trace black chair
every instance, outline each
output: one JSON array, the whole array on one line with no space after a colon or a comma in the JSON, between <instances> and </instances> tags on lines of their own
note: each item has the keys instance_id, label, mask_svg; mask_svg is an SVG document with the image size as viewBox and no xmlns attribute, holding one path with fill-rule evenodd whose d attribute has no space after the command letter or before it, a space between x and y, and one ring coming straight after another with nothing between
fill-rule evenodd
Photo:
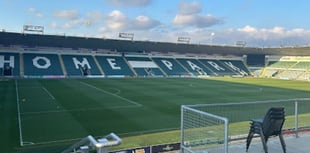
<instances>
[{"instance_id":1,"label":"black chair","mask_svg":"<svg viewBox=\"0 0 310 153\"><path fill-rule=\"evenodd\" d=\"M283 152L286 153L286 147L282 134L282 129L285 119L285 114L284 107L271 107L267 112L264 118L259 119L251 120L249 133L246 142L246 152L247 152L254 134L258 134L260 135L263 146L265 153L268 153L267 144L268 138L271 136L279 136L280 141L282 146Z\"/></svg>"}]
</instances>

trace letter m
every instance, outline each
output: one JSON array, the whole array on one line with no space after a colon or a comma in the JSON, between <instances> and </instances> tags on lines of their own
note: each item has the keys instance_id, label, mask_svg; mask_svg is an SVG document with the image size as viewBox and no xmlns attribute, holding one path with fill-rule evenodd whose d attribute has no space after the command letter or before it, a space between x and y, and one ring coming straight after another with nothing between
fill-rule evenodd
<instances>
[{"instance_id":1,"label":"letter m","mask_svg":"<svg viewBox=\"0 0 310 153\"><path fill-rule=\"evenodd\" d=\"M91 67L87 59L86 58L82 58L82 62L81 62L75 57L72 58L76 69L80 69L80 67L85 67L86 65L88 69L91 69Z\"/></svg>"}]
</instances>

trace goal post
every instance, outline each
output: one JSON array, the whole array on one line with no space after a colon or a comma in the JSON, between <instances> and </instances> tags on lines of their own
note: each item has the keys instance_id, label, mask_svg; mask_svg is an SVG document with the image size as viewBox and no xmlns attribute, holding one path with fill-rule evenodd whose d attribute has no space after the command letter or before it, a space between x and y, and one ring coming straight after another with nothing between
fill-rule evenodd
<instances>
[{"instance_id":1,"label":"goal post","mask_svg":"<svg viewBox=\"0 0 310 153\"><path fill-rule=\"evenodd\" d=\"M181 108L181 152L186 153L191 153L202 152L207 153L212 150L216 152L228 153L228 119L224 117L219 116L205 112L183 105Z\"/></svg>"}]
</instances>

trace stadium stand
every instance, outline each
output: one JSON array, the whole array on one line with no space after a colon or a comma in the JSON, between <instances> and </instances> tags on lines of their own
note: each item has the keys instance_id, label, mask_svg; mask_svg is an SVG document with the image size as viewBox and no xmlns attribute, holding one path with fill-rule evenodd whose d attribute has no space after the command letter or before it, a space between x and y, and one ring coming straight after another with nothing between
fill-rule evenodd
<instances>
[{"instance_id":1,"label":"stadium stand","mask_svg":"<svg viewBox=\"0 0 310 153\"><path fill-rule=\"evenodd\" d=\"M209 76L254 76L286 79L309 80L310 62L308 47L281 48L261 48L199 45L195 44L181 44L145 41L134 41L79 37L75 37L63 35L49 35L0 32L0 76L3 77L72 77L127 77L186 77ZM10 66L11 57L14 58L14 67Z\"/></svg>"},{"instance_id":2,"label":"stadium stand","mask_svg":"<svg viewBox=\"0 0 310 153\"><path fill-rule=\"evenodd\" d=\"M25 53L23 54L24 60L23 58L24 64L24 75L26 78L30 77L35 77L52 78L56 77L54 78L64 77L64 73L63 72L60 64L59 57L57 54L49 54L31 53Z\"/></svg>"},{"instance_id":3,"label":"stadium stand","mask_svg":"<svg viewBox=\"0 0 310 153\"><path fill-rule=\"evenodd\" d=\"M190 73L185 70L183 66L178 63L174 58L172 58L166 57L168 58L160 57L152 57L153 61L162 69L167 76L174 77L186 76L190 76Z\"/></svg>"},{"instance_id":4,"label":"stadium stand","mask_svg":"<svg viewBox=\"0 0 310 153\"><path fill-rule=\"evenodd\" d=\"M126 62L126 60L120 55L110 56L112 55L104 56L98 56L100 55L96 56L95 57L104 72L105 76L110 77L117 77L132 76L130 77L136 76L135 74L131 69Z\"/></svg>"},{"instance_id":5,"label":"stadium stand","mask_svg":"<svg viewBox=\"0 0 310 153\"><path fill-rule=\"evenodd\" d=\"M269 56L270 59L268 60L267 65L262 72L261 76L264 77L277 78L281 79L300 80L309 80L309 76L308 78L307 75L309 72L310 64L310 60L309 56L305 56L301 57L297 56L285 56L281 57L275 56Z\"/></svg>"},{"instance_id":6,"label":"stadium stand","mask_svg":"<svg viewBox=\"0 0 310 153\"><path fill-rule=\"evenodd\" d=\"M231 70L239 75L247 76L251 74L251 73L244 63L243 61L239 60L218 60L221 61L227 68L231 69Z\"/></svg>"},{"instance_id":7,"label":"stadium stand","mask_svg":"<svg viewBox=\"0 0 310 153\"><path fill-rule=\"evenodd\" d=\"M161 71L157 64L149 58L147 57L141 57L131 56L127 57L126 55L126 59L130 67L136 72L137 76L141 76L145 77L146 76L150 76L154 77L157 76L162 77L165 75Z\"/></svg>"},{"instance_id":8,"label":"stadium stand","mask_svg":"<svg viewBox=\"0 0 310 153\"><path fill-rule=\"evenodd\" d=\"M102 75L99 70L99 69L96 64L93 57L90 55L62 55L62 57L66 70L68 78L69 77L73 77L90 76L100 76Z\"/></svg>"},{"instance_id":9,"label":"stadium stand","mask_svg":"<svg viewBox=\"0 0 310 153\"><path fill-rule=\"evenodd\" d=\"M178 62L182 64L185 68L186 69L193 75L196 76L205 76L209 74L212 74L211 70L209 69L201 63L200 64L199 60L195 59L185 58L181 58L177 59Z\"/></svg>"},{"instance_id":10,"label":"stadium stand","mask_svg":"<svg viewBox=\"0 0 310 153\"><path fill-rule=\"evenodd\" d=\"M296 64L298 63L295 61L271 61L268 63L268 67L273 68L278 68L283 69L292 67Z\"/></svg>"},{"instance_id":11,"label":"stadium stand","mask_svg":"<svg viewBox=\"0 0 310 153\"><path fill-rule=\"evenodd\" d=\"M216 59L200 59L201 62L208 67L212 71L214 76L223 76L238 75L238 74L233 71L223 64L225 63L223 63Z\"/></svg>"},{"instance_id":12,"label":"stadium stand","mask_svg":"<svg viewBox=\"0 0 310 153\"><path fill-rule=\"evenodd\" d=\"M0 52L0 76L13 77L18 77L20 74L20 70L19 53L12 53L4 52Z\"/></svg>"},{"instance_id":13,"label":"stadium stand","mask_svg":"<svg viewBox=\"0 0 310 153\"><path fill-rule=\"evenodd\" d=\"M70 52L65 51L54 53L43 51L27 51L18 51L21 53L0 53L1 75L2 77L4 74L4 67L10 64L11 60L14 64L14 68L12 73L15 77L19 77L23 73L22 77L29 78L33 77L35 78L84 77L127 77L125 76L134 77L185 77L208 76L238 75L249 72L241 60L237 60L228 58L224 60L208 59L200 59L200 57L190 57L178 55L174 56L135 54L126 55L124 54L120 54L82 53L72 50ZM19 65L23 65L20 69Z\"/></svg>"}]
</instances>

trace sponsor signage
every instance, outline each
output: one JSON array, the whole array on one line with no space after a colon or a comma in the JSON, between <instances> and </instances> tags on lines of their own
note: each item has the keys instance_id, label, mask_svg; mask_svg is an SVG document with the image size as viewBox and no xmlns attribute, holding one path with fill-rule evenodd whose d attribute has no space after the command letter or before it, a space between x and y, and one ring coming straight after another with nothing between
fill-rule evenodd
<instances>
[{"instance_id":1,"label":"sponsor signage","mask_svg":"<svg viewBox=\"0 0 310 153\"><path fill-rule=\"evenodd\" d=\"M178 37L177 41L180 42L182 42L189 43L191 39L190 37Z\"/></svg>"},{"instance_id":2,"label":"sponsor signage","mask_svg":"<svg viewBox=\"0 0 310 153\"><path fill-rule=\"evenodd\" d=\"M117 151L111 152L109 153L151 153L149 145L148 147L144 147L131 149Z\"/></svg>"},{"instance_id":3,"label":"sponsor signage","mask_svg":"<svg viewBox=\"0 0 310 153\"><path fill-rule=\"evenodd\" d=\"M144 147L131 149L117 151L109 152L110 153L161 153L175 151L180 150L180 143L174 143L170 144L165 144L153 146Z\"/></svg>"},{"instance_id":4,"label":"sponsor signage","mask_svg":"<svg viewBox=\"0 0 310 153\"><path fill-rule=\"evenodd\" d=\"M134 36L134 34L132 33L119 33L119 38L124 38L133 40Z\"/></svg>"},{"instance_id":5,"label":"sponsor signage","mask_svg":"<svg viewBox=\"0 0 310 153\"><path fill-rule=\"evenodd\" d=\"M44 27L42 26L28 25L24 25L23 27L23 31L26 32L27 31L32 32L36 32L43 33L44 31Z\"/></svg>"},{"instance_id":6,"label":"sponsor signage","mask_svg":"<svg viewBox=\"0 0 310 153\"><path fill-rule=\"evenodd\" d=\"M168 152L173 151L180 150L180 143L176 143L172 144L166 144L154 146L151 147L152 153L157 153Z\"/></svg>"}]
</instances>

